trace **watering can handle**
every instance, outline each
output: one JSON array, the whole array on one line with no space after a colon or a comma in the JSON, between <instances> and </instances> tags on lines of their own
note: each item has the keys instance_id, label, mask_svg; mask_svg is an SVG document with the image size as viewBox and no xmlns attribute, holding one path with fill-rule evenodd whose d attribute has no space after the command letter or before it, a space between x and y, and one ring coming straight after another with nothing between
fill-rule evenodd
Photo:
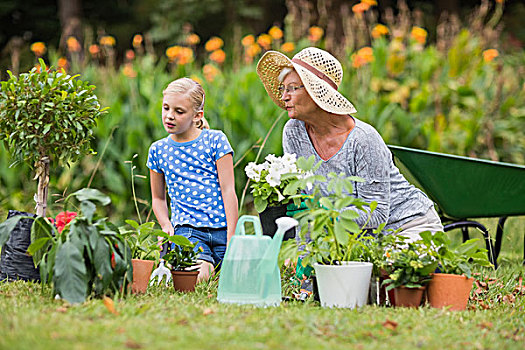
<instances>
[{"instance_id":1,"label":"watering can handle","mask_svg":"<svg viewBox=\"0 0 525 350\"><path fill-rule=\"evenodd\" d=\"M245 235L245 229L244 225L246 222L250 222L253 224L256 236L262 236L262 229L260 221L258 217L257 216L247 215L242 215L238 220L236 228L235 235Z\"/></svg>"}]
</instances>

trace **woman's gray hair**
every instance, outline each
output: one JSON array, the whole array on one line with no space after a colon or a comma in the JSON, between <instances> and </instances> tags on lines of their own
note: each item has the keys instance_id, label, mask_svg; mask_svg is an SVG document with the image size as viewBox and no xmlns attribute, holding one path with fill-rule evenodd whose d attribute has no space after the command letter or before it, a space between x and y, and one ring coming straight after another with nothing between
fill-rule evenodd
<instances>
[{"instance_id":1,"label":"woman's gray hair","mask_svg":"<svg viewBox=\"0 0 525 350\"><path fill-rule=\"evenodd\" d=\"M282 83L287 75L291 72L293 71L293 69L289 67L284 67L279 74L277 78L279 82L281 82Z\"/></svg>"},{"instance_id":2,"label":"woman's gray hair","mask_svg":"<svg viewBox=\"0 0 525 350\"><path fill-rule=\"evenodd\" d=\"M201 85L197 82L189 78L184 77L173 81L169 84L163 92L163 96L170 93L179 94L187 94L192 103L194 112L196 113L203 110L205 99L205 94L204 90Z\"/></svg>"}]
</instances>

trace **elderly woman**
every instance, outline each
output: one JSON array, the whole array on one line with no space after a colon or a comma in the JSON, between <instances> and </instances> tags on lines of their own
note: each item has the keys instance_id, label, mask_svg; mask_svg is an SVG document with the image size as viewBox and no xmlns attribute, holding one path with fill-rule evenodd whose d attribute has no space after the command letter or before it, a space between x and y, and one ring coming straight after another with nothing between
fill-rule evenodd
<instances>
[{"instance_id":1,"label":"elderly woman","mask_svg":"<svg viewBox=\"0 0 525 350\"><path fill-rule=\"evenodd\" d=\"M317 161L323 161L317 173L323 175L333 172L362 177L366 182L355 183L354 195L367 201L377 201L378 205L366 228L375 228L382 223L386 223L386 229L401 229L400 234L408 237L409 241L418 240L420 232L428 230L434 232L443 230L443 226L431 200L421 191L407 182L393 163L391 154L379 133L370 125L352 116L357 110L344 96L337 91L342 79L343 73L340 62L326 51L313 47L302 49L291 60L277 51L267 51L257 64L257 72L268 94L277 105L287 111L290 119L286 124L283 131L283 151L307 158L313 154ZM361 212L356 222L362 226L366 221L367 215ZM321 192L328 195L326 187L321 187Z\"/></svg>"}]
</instances>

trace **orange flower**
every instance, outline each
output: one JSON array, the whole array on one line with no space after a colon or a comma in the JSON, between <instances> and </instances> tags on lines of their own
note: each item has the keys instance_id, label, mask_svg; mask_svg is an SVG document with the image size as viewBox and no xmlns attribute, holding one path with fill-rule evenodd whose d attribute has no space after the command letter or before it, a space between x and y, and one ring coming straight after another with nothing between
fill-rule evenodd
<instances>
[{"instance_id":1,"label":"orange flower","mask_svg":"<svg viewBox=\"0 0 525 350\"><path fill-rule=\"evenodd\" d=\"M195 81L201 85L203 85L203 83L201 79L197 76L195 75L191 75L190 78Z\"/></svg>"},{"instance_id":2,"label":"orange flower","mask_svg":"<svg viewBox=\"0 0 525 350\"><path fill-rule=\"evenodd\" d=\"M178 58L178 62L176 62L180 65L184 65L193 62L193 50L190 48L186 47L182 47L179 53Z\"/></svg>"},{"instance_id":3,"label":"orange flower","mask_svg":"<svg viewBox=\"0 0 525 350\"><path fill-rule=\"evenodd\" d=\"M223 40L221 38L217 37L212 37L206 42L205 46L205 50L209 52L211 52L220 49L224 44Z\"/></svg>"},{"instance_id":4,"label":"orange flower","mask_svg":"<svg viewBox=\"0 0 525 350\"><path fill-rule=\"evenodd\" d=\"M58 65L59 70L66 70L68 65L68 60L64 57L60 57L57 62L57 67Z\"/></svg>"},{"instance_id":5,"label":"orange flower","mask_svg":"<svg viewBox=\"0 0 525 350\"><path fill-rule=\"evenodd\" d=\"M316 42L320 40L323 36L324 34L324 30L321 28L317 26L313 26L309 28L309 34L308 39L312 42Z\"/></svg>"},{"instance_id":6,"label":"orange flower","mask_svg":"<svg viewBox=\"0 0 525 350\"><path fill-rule=\"evenodd\" d=\"M210 59L211 60L217 63L221 64L225 61L226 57L226 56L225 52L221 49L219 49L212 52L209 57Z\"/></svg>"},{"instance_id":7,"label":"orange flower","mask_svg":"<svg viewBox=\"0 0 525 350\"><path fill-rule=\"evenodd\" d=\"M283 32L279 27L275 26L271 27L268 33L274 40L278 40L282 38L283 36Z\"/></svg>"},{"instance_id":8,"label":"orange flower","mask_svg":"<svg viewBox=\"0 0 525 350\"><path fill-rule=\"evenodd\" d=\"M253 35L249 34L251 35L246 35L246 36L242 38L241 42L244 47L247 47L255 43L255 39Z\"/></svg>"},{"instance_id":9,"label":"orange flower","mask_svg":"<svg viewBox=\"0 0 525 350\"><path fill-rule=\"evenodd\" d=\"M30 48L31 50L36 56L41 57L46 51L46 45L42 42L36 42L32 44Z\"/></svg>"},{"instance_id":10,"label":"orange flower","mask_svg":"<svg viewBox=\"0 0 525 350\"><path fill-rule=\"evenodd\" d=\"M379 24L377 24L372 30L371 34L373 38L377 39L378 38L384 35L390 34L388 29L385 25Z\"/></svg>"},{"instance_id":11,"label":"orange flower","mask_svg":"<svg viewBox=\"0 0 525 350\"><path fill-rule=\"evenodd\" d=\"M167 48L165 53L169 60L172 61L173 61L178 58L182 48L179 46L172 46L168 48Z\"/></svg>"},{"instance_id":12,"label":"orange flower","mask_svg":"<svg viewBox=\"0 0 525 350\"><path fill-rule=\"evenodd\" d=\"M215 78L220 72L220 70L215 66L211 64L207 64L203 66L203 72L205 79L209 82L213 82Z\"/></svg>"},{"instance_id":13,"label":"orange flower","mask_svg":"<svg viewBox=\"0 0 525 350\"><path fill-rule=\"evenodd\" d=\"M272 38L270 35L266 34L261 34L257 39L257 43L263 48L266 50L270 49L271 44L273 39Z\"/></svg>"},{"instance_id":14,"label":"orange flower","mask_svg":"<svg viewBox=\"0 0 525 350\"><path fill-rule=\"evenodd\" d=\"M134 36L132 42L133 47L137 48L140 47L143 41L143 36L141 34L137 34L135 35Z\"/></svg>"},{"instance_id":15,"label":"orange flower","mask_svg":"<svg viewBox=\"0 0 525 350\"><path fill-rule=\"evenodd\" d=\"M109 36L104 36L100 38L99 43L100 45L105 46L115 46L116 42L115 38L112 36L107 35Z\"/></svg>"},{"instance_id":16,"label":"orange flower","mask_svg":"<svg viewBox=\"0 0 525 350\"><path fill-rule=\"evenodd\" d=\"M288 53L293 52L295 49L295 45L291 42L286 42L281 45L281 51Z\"/></svg>"},{"instance_id":17,"label":"orange flower","mask_svg":"<svg viewBox=\"0 0 525 350\"><path fill-rule=\"evenodd\" d=\"M94 56L98 55L100 52L100 47L98 45L94 44L93 44L89 46L89 49L88 49L91 55Z\"/></svg>"},{"instance_id":18,"label":"orange flower","mask_svg":"<svg viewBox=\"0 0 525 350\"><path fill-rule=\"evenodd\" d=\"M365 65L370 62L374 61L373 51L371 47L364 47L359 50L356 54L352 55L352 65L354 68L358 68Z\"/></svg>"},{"instance_id":19,"label":"orange flower","mask_svg":"<svg viewBox=\"0 0 525 350\"><path fill-rule=\"evenodd\" d=\"M262 51L260 46L256 43L255 43L251 45L246 49L246 55L253 58L254 57L260 53Z\"/></svg>"},{"instance_id":20,"label":"orange flower","mask_svg":"<svg viewBox=\"0 0 525 350\"><path fill-rule=\"evenodd\" d=\"M186 42L187 44L192 46L196 45L200 42L200 38L197 34L193 33L186 37Z\"/></svg>"},{"instance_id":21,"label":"orange flower","mask_svg":"<svg viewBox=\"0 0 525 350\"><path fill-rule=\"evenodd\" d=\"M36 64L34 67L39 74L41 72L41 68L40 64Z\"/></svg>"},{"instance_id":22,"label":"orange flower","mask_svg":"<svg viewBox=\"0 0 525 350\"><path fill-rule=\"evenodd\" d=\"M496 0L496 3L504 3L505 0Z\"/></svg>"},{"instance_id":23,"label":"orange flower","mask_svg":"<svg viewBox=\"0 0 525 350\"><path fill-rule=\"evenodd\" d=\"M68 51L73 52L78 52L81 50L81 46L77 39L75 37L71 36L67 39L66 43Z\"/></svg>"},{"instance_id":24,"label":"orange flower","mask_svg":"<svg viewBox=\"0 0 525 350\"><path fill-rule=\"evenodd\" d=\"M123 69L122 71L124 75L130 78L135 78L137 75L138 74L134 71L132 63L126 63L125 65L124 63Z\"/></svg>"},{"instance_id":25,"label":"orange flower","mask_svg":"<svg viewBox=\"0 0 525 350\"><path fill-rule=\"evenodd\" d=\"M426 42L427 32L426 30L420 27L415 26L414 28L413 26L411 33L411 37L418 42L418 43L423 44Z\"/></svg>"},{"instance_id":26,"label":"orange flower","mask_svg":"<svg viewBox=\"0 0 525 350\"><path fill-rule=\"evenodd\" d=\"M371 6L375 6L377 5L377 1L375 0L361 0L362 3L366 3L367 4L371 7Z\"/></svg>"},{"instance_id":27,"label":"orange flower","mask_svg":"<svg viewBox=\"0 0 525 350\"><path fill-rule=\"evenodd\" d=\"M360 16L371 7L370 6L368 3L364 2L360 2L352 7L352 11L357 15Z\"/></svg>"},{"instance_id":28,"label":"orange flower","mask_svg":"<svg viewBox=\"0 0 525 350\"><path fill-rule=\"evenodd\" d=\"M499 56L499 52L495 49L488 49L484 51L483 52L483 58L485 62L489 62L493 60L495 58Z\"/></svg>"},{"instance_id":29,"label":"orange flower","mask_svg":"<svg viewBox=\"0 0 525 350\"><path fill-rule=\"evenodd\" d=\"M129 49L127 49L125 55L126 59L131 61L132 60L135 58L135 52L133 50Z\"/></svg>"}]
</instances>

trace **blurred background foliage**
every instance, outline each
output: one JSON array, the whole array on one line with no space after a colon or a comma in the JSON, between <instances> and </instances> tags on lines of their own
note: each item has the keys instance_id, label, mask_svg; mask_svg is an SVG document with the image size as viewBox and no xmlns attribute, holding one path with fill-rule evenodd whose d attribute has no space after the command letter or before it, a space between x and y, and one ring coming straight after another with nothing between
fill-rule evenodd
<instances>
[{"instance_id":1,"label":"blurred background foliage","mask_svg":"<svg viewBox=\"0 0 525 350\"><path fill-rule=\"evenodd\" d=\"M260 2L253 0L169 0L71 1L2 0L0 4L1 34L0 73L5 80L7 68L15 72L26 71L36 65L39 56L51 64L94 84L101 104L110 111L98 121L93 149L96 153L64 168L51 169L49 214L54 215L62 210L62 196L87 186L99 189L112 196L111 215L119 221L136 217L132 194L130 164L124 162L133 159L134 174L149 175L145 165L149 144L165 136L160 117L162 91L169 82L187 75L202 83L206 91L205 114L211 126L225 132L235 150L237 196L242 199L247 179L243 172L246 163L269 153L281 154L281 132L287 117L268 97L255 72L256 61L267 49L281 50L291 56L306 46L318 46L334 53L343 64L344 76L340 91L352 101L358 110L357 117L375 126L387 143L494 160L525 164L525 55L523 51L524 33L518 16L525 16L525 6L519 1L439 1L409 1L275 0ZM28 164L9 167L11 160L4 146L0 145L0 217L5 217L8 209L34 211L32 171ZM134 182L143 220L151 214L149 182L147 178L135 177ZM248 194L241 209L244 213L253 211Z\"/></svg>"}]
</instances>

